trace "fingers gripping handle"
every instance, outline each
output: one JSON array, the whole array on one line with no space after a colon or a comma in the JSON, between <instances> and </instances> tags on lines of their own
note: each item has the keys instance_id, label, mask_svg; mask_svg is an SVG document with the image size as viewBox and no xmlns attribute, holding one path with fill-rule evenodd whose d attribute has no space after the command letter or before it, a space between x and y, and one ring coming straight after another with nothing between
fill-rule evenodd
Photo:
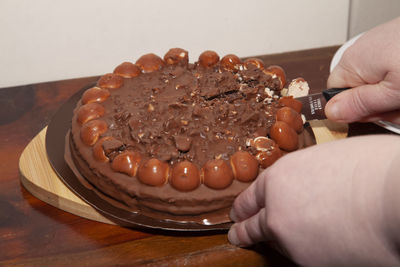
<instances>
[{"instance_id":1,"label":"fingers gripping handle","mask_svg":"<svg viewBox=\"0 0 400 267\"><path fill-rule=\"evenodd\" d=\"M346 90L351 89L349 88L332 88L324 90L323 89L322 93L325 99L328 101L333 97L338 94Z\"/></svg>"},{"instance_id":2,"label":"fingers gripping handle","mask_svg":"<svg viewBox=\"0 0 400 267\"><path fill-rule=\"evenodd\" d=\"M327 102L328 101L333 97L338 94L352 88L332 88L324 90L323 89L322 93ZM387 121L379 120L381 121L374 122L378 125L386 129L395 133L400 134L400 125L395 124Z\"/></svg>"}]
</instances>

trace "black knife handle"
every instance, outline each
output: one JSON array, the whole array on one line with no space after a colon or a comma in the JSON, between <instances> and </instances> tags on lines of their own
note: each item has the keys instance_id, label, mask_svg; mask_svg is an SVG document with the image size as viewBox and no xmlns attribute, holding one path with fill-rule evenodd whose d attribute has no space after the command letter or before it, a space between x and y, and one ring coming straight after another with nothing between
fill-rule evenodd
<instances>
[{"instance_id":1,"label":"black knife handle","mask_svg":"<svg viewBox=\"0 0 400 267\"><path fill-rule=\"evenodd\" d=\"M346 90L351 89L349 88L331 88L329 89L323 90L322 93L324 97L326 100L327 101L328 101L333 97L339 93L340 93Z\"/></svg>"}]
</instances>

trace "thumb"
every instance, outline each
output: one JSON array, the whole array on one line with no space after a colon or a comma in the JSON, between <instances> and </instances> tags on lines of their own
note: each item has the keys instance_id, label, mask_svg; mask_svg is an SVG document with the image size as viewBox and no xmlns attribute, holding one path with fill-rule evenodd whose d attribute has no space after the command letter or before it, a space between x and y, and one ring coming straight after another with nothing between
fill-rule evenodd
<instances>
[{"instance_id":1,"label":"thumb","mask_svg":"<svg viewBox=\"0 0 400 267\"><path fill-rule=\"evenodd\" d=\"M349 123L354 121L367 120L374 117L378 119L383 118L385 113L398 110L400 107L400 90L392 89L385 84L385 82L381 82L376 84L369 84L358 86L343 92L337 95L330 100L325 107L325 111L327 118L336 121Z\"/></svg>"},{"instance_id":2,"label":"thumb","mask_svg":"<svg viewBox=\"0 0 400 267\"><path fill-rule=\"evenodd\" d=\"M273 236L267 228L266 223L266 211L264 207L258 211L258 213L240 222L233 224L228 233L228 239L231 244L242 247L246 247L263 241L268 241L273 240Z\"/></svg>"}]
</instances>

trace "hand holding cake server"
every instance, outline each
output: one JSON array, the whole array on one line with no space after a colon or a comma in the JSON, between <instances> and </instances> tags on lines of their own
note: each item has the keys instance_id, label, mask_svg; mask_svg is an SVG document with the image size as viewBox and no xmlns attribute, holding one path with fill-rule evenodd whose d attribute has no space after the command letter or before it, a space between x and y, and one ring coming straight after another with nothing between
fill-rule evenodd
<instances>
[{"instance_id":1,"label":"hand holding cake server","mask_svg":"<svg viewBox=\"0 0 400 267\"><path fill-rule=\"evenodd\" d=\"M375 135L373 136L354 137L315 146L291 153L281 158L273 165L260 174L257 180L235 200L231 213L231 219L235 222L228 233L228 238L232 244L245 247L260 242L267 242L289 257L298 264L308 266L400 266L400 176L400 137L396 135ZM342 58L328 79L327 88L352 88L337 95L328 102L325 109L326 116L333 121L349 123L357 121L370 122L385 120L400 125L400 17L367 32L345 51Z\"/></svg>"}]
</instances>

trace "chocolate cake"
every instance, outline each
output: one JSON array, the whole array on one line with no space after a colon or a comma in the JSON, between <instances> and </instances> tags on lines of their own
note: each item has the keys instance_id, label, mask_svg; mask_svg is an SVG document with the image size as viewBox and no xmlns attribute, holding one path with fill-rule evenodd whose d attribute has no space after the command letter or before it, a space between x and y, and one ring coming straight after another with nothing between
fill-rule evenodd
<instances>
[{"instance_id":1,"label":"chocolate cake","mask_svg":"<svg viewBox=\"0 0 400 267\"><path fill-rule=\"evenodd\" d=\"M127 209L172 219L186 218L200 218L202 222L217 223L228 220L227 213L235 197L251 183L263 169L267 168L283 154L303 147L303 123L300 113L302 104L289 96L283 96L286 79L284 70L278 66L264 66L263 60L252 58L243 61L234 55L226 55L222 59L213 51L204 51L195 63L189 63L187 51L179 48L169 49L163 59L154 54L143 55L135 63L125 62L116 67L113 73L104 74L98 81L97 85L84 92L74 111L68 141L74 168L102 195L111 201L122 204Z\"/></svg>"}]
</instances>

